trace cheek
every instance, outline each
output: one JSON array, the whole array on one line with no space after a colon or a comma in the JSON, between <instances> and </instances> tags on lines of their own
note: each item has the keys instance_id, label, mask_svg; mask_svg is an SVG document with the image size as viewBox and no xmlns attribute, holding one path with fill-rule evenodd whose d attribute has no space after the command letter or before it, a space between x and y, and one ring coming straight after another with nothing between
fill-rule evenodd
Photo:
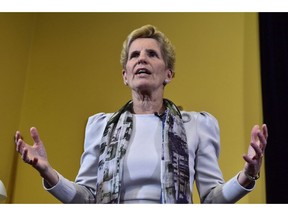
<instances>
[{"instance_id":1,"label":"cheek","mask_svg":"<svg viewBox=\"0 0 288 216\"><path fill-rule=\"evenodd\" d=\"M127 63L126 67L126 71L125 69L126 73L126 76L130 76L134 73L132 73L132 69Z\"/></svg>"},{"instance_id":2,"label":"cheek","mask_svg":"<svg viewBox=\"0 0 288 216\"><path fill-rule=\"evenodd\" d=\"M166 73L167 74L165 65L159 65L156 69L157 73L161 76L166 77Z\"/></svg>"}]
</instances>

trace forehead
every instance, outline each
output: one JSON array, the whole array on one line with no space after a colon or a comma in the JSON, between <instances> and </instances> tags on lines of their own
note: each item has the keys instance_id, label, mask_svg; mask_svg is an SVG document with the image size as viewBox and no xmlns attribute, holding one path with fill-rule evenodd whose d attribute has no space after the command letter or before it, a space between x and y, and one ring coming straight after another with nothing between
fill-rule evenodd
<instances>
[{"instance_id":1,"label":"forehead","mask_svg":"<svg viewBox=\"0 0 288 216\"><path fill-rule=\"evenodd\" d=\"M156 51L160 51L160 45L158 41L152 38L139 38L135 40L131 43L129 50L129 52L145 50L147 49L151 50L151 49Z\"/></svg>"}]
</instances>

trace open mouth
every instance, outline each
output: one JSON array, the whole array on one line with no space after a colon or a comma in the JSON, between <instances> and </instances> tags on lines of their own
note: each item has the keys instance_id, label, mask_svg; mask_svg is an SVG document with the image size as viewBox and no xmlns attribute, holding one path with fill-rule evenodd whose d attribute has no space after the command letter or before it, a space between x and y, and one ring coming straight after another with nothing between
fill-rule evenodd
<instances>
[{"instance_id":1,"label":"open mouth","mask_svg":"<svg viewBox=\"0 0 288 216\"><path fill-rule=\"evenodd\" d=\"M151 73L149 70L141 68L142 69L137 69L136 73L134 74L138 75L142 74L146 74L150 75Z\"/></svg>"}]
</instances>

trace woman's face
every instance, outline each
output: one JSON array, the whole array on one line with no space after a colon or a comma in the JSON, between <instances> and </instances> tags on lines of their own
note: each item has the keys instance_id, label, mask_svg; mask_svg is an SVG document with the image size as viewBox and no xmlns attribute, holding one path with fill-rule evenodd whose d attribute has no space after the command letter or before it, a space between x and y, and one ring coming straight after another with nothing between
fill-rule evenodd
<instances>
[{"instance_id":1,"label":"woman's face","mask_svg":"<svg viewBox=\"0 0 288 216\"><path fill-rule=\"evenodd\" d=\"M132 90L141 91L151 91L161 88L163 89L163 82L167 83L171 81L172 77L172 71L166 67L161 51L159 43L155 39L149 38L140 38L133 41L130 46L128 54L128 58L125 70L123 70L123 77L124 81Z\"/></svg>"}]
</instances>

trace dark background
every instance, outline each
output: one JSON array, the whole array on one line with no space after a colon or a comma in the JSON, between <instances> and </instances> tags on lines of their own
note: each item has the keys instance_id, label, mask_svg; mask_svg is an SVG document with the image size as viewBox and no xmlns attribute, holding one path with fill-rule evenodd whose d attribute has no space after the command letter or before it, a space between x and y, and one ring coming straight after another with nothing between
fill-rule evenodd
<instances>
[{"instance_id":1,"label":"dark background","mask_svg":"<svg viewBox=\"0 0 288 216\"><path fill-rule=\"evenodd\" d=\"M260 50L261 60L261 76L262 82L263 114L264 122L267 123L269 136L265 156L265 162L267 203L288 203L288 120L288 13L259 13Z\"/></svg>"}]
</instances>

